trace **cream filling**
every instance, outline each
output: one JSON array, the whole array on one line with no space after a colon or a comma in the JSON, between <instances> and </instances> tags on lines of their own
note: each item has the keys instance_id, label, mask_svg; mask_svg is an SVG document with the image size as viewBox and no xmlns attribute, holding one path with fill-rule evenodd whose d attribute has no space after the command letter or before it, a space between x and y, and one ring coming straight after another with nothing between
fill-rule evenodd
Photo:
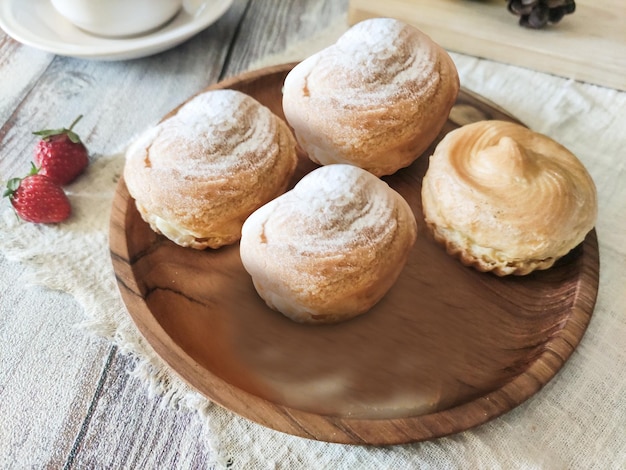
<instances>
[{"instance_id":1,"label":"cream filling","mask_svg":"<svg viewBox=\"0 0 626 470\"><path fill-rule=\"evenodd\" d=\"M151 223L160 232L169 239L182 246L188 246L196 241L196 237L192 233L175 224L173 224L158 216L150 216Z\"/></svg>"}]
</instances>

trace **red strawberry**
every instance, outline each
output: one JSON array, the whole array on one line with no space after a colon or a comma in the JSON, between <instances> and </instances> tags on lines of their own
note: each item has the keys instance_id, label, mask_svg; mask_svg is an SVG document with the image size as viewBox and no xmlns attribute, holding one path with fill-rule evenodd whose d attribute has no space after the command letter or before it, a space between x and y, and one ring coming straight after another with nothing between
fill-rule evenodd
<instances>
[{"instance_id":1,"label":"red strawberry","mask_svg":"<svg viewBox=\"0 0 626 470\"><path fill-rule=\"evenodd\" d=\"M26 221L37 223L57 223L69 218L71 211L70 202L62 188L46 176L37 173L38 169L33 165L31 171L25 178L14 178L8 181L4 196L9 198L17 214Z\"/></svg>"},{"instance_id":2,"label":"red strawberry","mask_svg":"<svg viewBox=\"0 0 626 470\"><path fill-rule=\"evenodd\" d=\"M82 114L74 121L68 129L51 129L34 132L33 134L43 137L38 143L35 150L35 161L40 167L40 174L46 176L59 185L64 185L73 181L76 177L82 173L88 164L88 153L86 148L81 141L79 136L72 130L75 125L82 117Z\"/></svg>"}]
</instances>

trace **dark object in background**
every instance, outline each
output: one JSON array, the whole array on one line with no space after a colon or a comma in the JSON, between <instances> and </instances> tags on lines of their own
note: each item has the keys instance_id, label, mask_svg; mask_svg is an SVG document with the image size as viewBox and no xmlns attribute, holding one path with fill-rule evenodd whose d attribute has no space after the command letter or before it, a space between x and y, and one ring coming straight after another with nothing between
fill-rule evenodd
<instances>
[{"instance_id":1,"label":"dark object in background","mask_svg":"<svg viewBox=\"0 0 626 470\"><path fill-rule=\"evenodd\" d=\"M520 17L519 22L520 26L535 29L543 28L549 23L557 23L567 14L572 14L575 10L575 0L507 0L507 7L510 12Z\"/></svg>"}]
</instances>

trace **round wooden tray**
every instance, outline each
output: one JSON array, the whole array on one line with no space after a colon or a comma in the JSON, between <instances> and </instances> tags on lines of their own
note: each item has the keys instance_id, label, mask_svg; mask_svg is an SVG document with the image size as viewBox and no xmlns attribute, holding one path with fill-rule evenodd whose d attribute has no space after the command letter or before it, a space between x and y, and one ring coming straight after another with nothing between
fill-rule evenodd
<instances>
[{"instance_id":1,"label":"round wooden tray","mask_svg":"<svg viewBox=\"0 0 626 470\"><path fill-rule=\"evenodd\" d=\"M139 215L121 179L113 203L110 230L111 256L122 298L141 333L169 366L193 387L214 402L264 426L306 438L341 443L385 445L421 441L466 430L505 413L532 396L556 374L578 344L590 320L595 303L599 273L598 245L595 232L550 270L523 277L500 278L462 266L427 234L422 216L420 194L421 180L434 144L414 165L384 179L407 199L417 216L419 237L403 273L386 297L371 311L355 319L336 325L307 326L294 323L266 306L258 296L239 259L238 244L216 250L199 251L182 248L152 232ZM251 95L283 118L280 88L293 63L244 74L208 88L234 88ZM485 101L462 90L442 135L460 125L483 119L516 120ZM294 183L315 166L302 154Z\"/></svg>"}]
</instances>

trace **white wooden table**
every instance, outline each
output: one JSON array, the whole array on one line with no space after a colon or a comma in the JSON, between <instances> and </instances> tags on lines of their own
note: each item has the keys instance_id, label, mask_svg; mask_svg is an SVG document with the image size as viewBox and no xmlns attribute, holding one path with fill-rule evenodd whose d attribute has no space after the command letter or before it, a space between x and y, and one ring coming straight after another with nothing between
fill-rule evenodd
<instances>
[{"instance_id":1,"label":"white wooden table","mask_svg":"<svg viewBox=\"0 0 626 470\"><path fill-rule=\"evenodd\" d=\"M603 145L599 154L595 150L606 136L602 132L588 133L585 114L598 107L625 106L624 94L608 89L597 89L508 66L496 66L468 57L458 57L463 86L481 93L532 127L561 137L565 145L581 155L599 187L600 217L597 226L601 258L600 293L590 329L562 372L541 393L503 417L468 432L427 443L372 450L298 441L272 463L263 461L263 450L256 450L255 464L244 468L316 468L304 457L308 450L321 461L327 453L326 468L397 468L400 462L415 468L626 468L626 319L626 248L626 180L623 143ZM201 416L187 409L166 406L164 398L150 395L144 382L128 373L134 361L116 346L73 327L85 319L83 308L72 296L25 281L32 274L32 265L11 260L0 252L0 468L137 468L141 469L208 468L212 457L209 442L213 437ZM213 25L174 49L149 57L126 61L103 62L62 57L19 44L0 30L0 181L25 172L32 157L33 130L70 124L79 113L85 115L78 130L89 145L92 160L120 151L136 134L155 123L170 110L210 84L243 71L324 30L330 22L347 16L348 0L235 0L230 10ZM626 106L603 125L614 131L625 123ZM568 120L557 122L546 107L561 108ZM536 89L549 87L547 103L537 101ZM529 97L527 103L511 98L520 90ZM568 99L570 91L578 97L575 103ZM236 458L231 468L242 468Z\"/></svg>"}]
</instances>

